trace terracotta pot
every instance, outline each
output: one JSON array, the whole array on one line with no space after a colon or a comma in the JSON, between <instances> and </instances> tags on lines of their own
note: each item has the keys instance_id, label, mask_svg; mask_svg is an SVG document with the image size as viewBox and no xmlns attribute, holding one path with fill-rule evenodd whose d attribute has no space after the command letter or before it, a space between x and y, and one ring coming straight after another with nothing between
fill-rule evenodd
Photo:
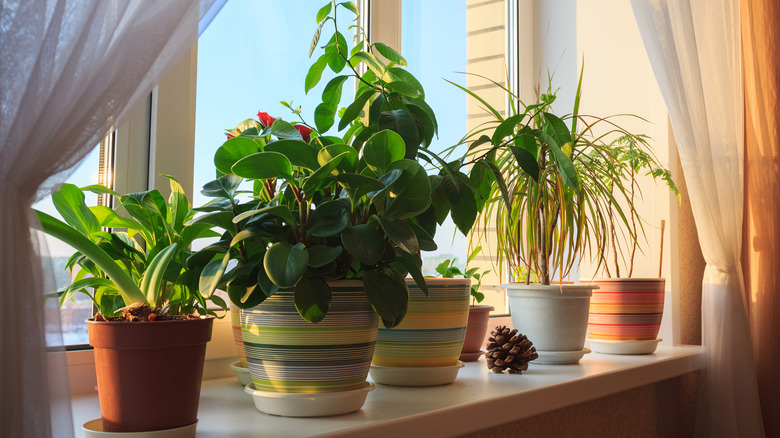
<instances>
[{"instance_id":1,"label":"terracotta pot","mask_svg":"<svg viewBox=\"0 0 780 438\"><path fill-rule=\"evenodd\" d=\"M485 342L490 312L494 310L494 306L484 305L473 305L469 307L468 322L463 346L460 357L460 361L476 361L482 353L482 348Z\"/></svg>"},{"instance_id":2,"label":"terracotta pot","mask_svg":"<svg viewBox=\"0 0 780 438\"><path fill-rule=\"evenodd\" d=\"M303 319L295 309L294 290L280 290L257 306L241 310L241 324L247 362L255 389L262 391L282 393L321 393L359 390L365 388L368 373L377 335L378 317L370 305L365 295L362 281L330 281L331 299L327 315L315 325Z\"/></svg>"},{"instance_id":3,"label":"terracotta pot","mask_svg":"<svg viewBox=\"0 0 780 438\"><path fill-rule=\"evenodd\" d=\"M655 340L658 334L663 314L665 289L665 279L653 278L606 278L592 280L591 283L599 285L599 289L594 292L591 299L588 328L590 339L610 341L620 341Z\"/></svg>"},{"instance_id":4,"label":"terracotta pot","mask_svg":"<svg viewBox=\"0 0 780 438\"><path fill-rule=\"evenodd\" d=\"M377 366L396 367L444 367L457 365L465 335L469 308L471 280L459 278L425 278L429 291L427 297L411 278L406 280L410 295L408 310L404 320L397 326L391 329L380 328L372 364Z\"/></svg>"},{"instance_id":5,"label":"terracotta pot","mask_svg":"<svg viewBox=\"0 0 780 438\"><path fill-rule=\"evenodd\" d=\"M103 322L87 321L90 343L94 348L95 362L103 427L105 432L137 432L161 430L186 426L196 422L206 346L211 337L213 317L200 319L148 322Z\"/></svg>"}]
</instances>

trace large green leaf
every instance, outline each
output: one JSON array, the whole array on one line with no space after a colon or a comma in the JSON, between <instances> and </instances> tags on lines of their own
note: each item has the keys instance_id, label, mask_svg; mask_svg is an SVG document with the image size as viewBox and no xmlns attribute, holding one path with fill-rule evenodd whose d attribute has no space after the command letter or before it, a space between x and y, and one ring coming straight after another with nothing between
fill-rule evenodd
<instances>
[{"instance_id":1,"label":"large green leaf","mask_svg":"<svg viewBox=\"0 0 780 438\"><path fill-rule=\"evenodd\" d=\"M201 192L204 196L211 197L219 197L233 200L235 193L243 179L243 178L229 173L205 184Z\"/></svg>"},{"instance_id":2,"label":"large green leaf","mask_svg":"<svg viewBox=\"0 0 780 438\"><path fill-rule=\"evenodd\" d=\"M334 178L346 191L350 200L353 210L358 203L360 198L371 192L381 190L386 186L378 179L359 174L351 173L343 173L334 177Z\"/></svg>"},{"instance_id":3,"label":"large green leaf","mask_svg":"<svg viewBox=\"0 0 780 438\"><path fill-rule=\"evenodd\" d=\"M561 149L561 147L553 137L545 132L541 131L535 131L536 135L549 146L552 153L560 175L562 180L565 185L571 188L576 188L579 186L578 181L577 172L572 162Z\"/></svg>"},{"instance_id":4,"label":"large green leaf","mask_svg":"<svg viewBox=\"0 0 780 438\"><path fill-rule=\"evenodd\" d=\"M176 179L169 175L163 175L169 179L171 193L169 197L168 203L170 207L168 221L177 233L181 232L184 223L190 213L190 207L186 195L182 186Z\"/></svg>"},{"instance_id":5,"label":"large green leaf","mask_svg":"<svg viewBox=\"0 0 780 438\"><path fill-rule=\"evenodd\" d=\"M318 58L310 67L305 78L305 93L307 93L320 81L322 74L330 59L334 55L331 53L325 53Z\"/></svg>"},{"instance_id":6,"label":"large green leaf","mask_svg":"<svg viewBox=\"0 0 780 438\"><path fill-rule=\"evenodd\" d=\"M396 260L413 278L420 289L424 292L426 296L429 296L429 292L427 284L421 271L422 261L418 255L411 256L399 257Z\"/></svg>"},{"instance_id":7,"label":"large green leaf","mask_svg":"<svg viewBox=\"0 0 780 438\"><path fill-rule=\"evenodd\" d=\"M202 295L207 298L211 296L216 289L227 267L230 260L230 254L226 253L222 258L218 258L211 261L203 268L199 280L199 290Z\"/></svg>"},{"instance_id":8,"label":"large green leaf","mask_svg":"<svg viewBox=\"0 0 780 438\"><path fill-rule=\"evenodd\" d=\"M417 98L424 99L425 95L423 87L419 81L414 76L414 75L405 69L397 67L390 67L384 75L377 75L380 77L387 83L396 83L400 82L405 84L406 87L416 90L416 96L409 96Z\"/></svg>"},{"instance_id":9,"label":"large green leaf","mask_svg":"<svg viewBox=\"0 0 780 438\"><path fill-rule=\"evenodd\" d=\"M330 129L334 124L337 107L328 103L322 102L315 109L314 116L314 120L317 130L324 133Z\"/></svg>"},{"instance_id":10,"label":"large green leaf","mask_svg":"<svg viewBox=\"0 0 780 438\"><path fill-rule=\"evenodd\" d=\"M226 141L223 145L218 148L214 156L214 163L218 171L224 174L230 174L232 166L240 159L252 154L257 153L259 149L258 144L251 139L243 137L236 137Z\"/></svg>"},{"instance_id":11,"label":"large green leaf","mask_svg":"<svg viewBox=\"0 0 780 438\"><path fill-rule=\"evenodd\" d=\"M331 53L332 55L328 62L328 64L332 71L338 73L342 71L346 64L346 58L349 54L349 51L346 39L341 32L336 31L325 48L325 53Z\"/></svg>"},{"instance_id":12,"label":"large green leaf","mask_svg":"<svg viewBox=\"0 0 780 438\"><path fill-rule=\"evenodd\" d=\"M437 247L436 243L428 232L420 226L414 223L410 222L408 224L412 229L417 238L417 240L420 250L427 251L435 251Z\"/></svg>"},{"instance_id":13,"label":"large green leaf","mask_svg":"<svg viewBox=\"0 0 780 438\"><path fill-rule=\"evenodd\" d=\"M56 191L52 193L52 200L56 209L67 223L84 235L88 235L94 232L100 231L100 223L93 213L90 211L85 202L85 196L82 190L73 184L65 183Z\"/></svg>"},{"instance_id":14,"label":"large green leaf","mask_svg":"<svg viewBox=\"0 0 780 438\"><path fill-rule=\"evenodd\" d=\"M398 109L391 111L385 111L380 114L377 127L381 130L390 130L400 135L405 145L405 158L416 159L418 148L421 143L420 134L418 126L410 112L404 109Z\"/></svg>"},{"instance_id":15,"label":"large green leaf","mask_svg":"<svg viewBox=\"0 0 780 438\"><path fill-rule=\"evenodd\" d=\"M364 274L364 283L365 293L371 305L380 317L387 328L391 328L398 325L403 320L408 306L409 296L408 288L400 275L388 275L387 273L376 271L366 271Z\"/></svg>"},{"instance_id":16,"label":"large green leaf","mask_svg":"<svg viewBox=\"0 0 780 438\"><path fill-rule=\"evenodd\" d=\"M378 77L382 77L385 72L385 65L378 59L373 55L369 53L365 52L359 52L350 58L349 62L353 67L357 67L358 64L362 62Z\"/></svg>"},{"instance_id":17,"label":"large green leaf","mask_svg":"<svg viewBox=\"0 0 780 438\"><path fill-rule=\"evenodd\" d=\"M313 323L319 322L326 316L331 299L331 293L328 285L322 278L312 278L302 277L295 287L295 306L299 314L306 320Z\"/></svg>"},{"instance_id":18,"label":"large green leaf","mask_svg":"<svg viewBox=\"0 0 780 438\"><path fill-rule=\"evenodd\" d=\"M307 230L310 235L317 237L328 237L336 235L342 232L350 223L351 216L349 207L345 203L338 200L334 200L325 202L317 206L311 213L308 229Z\"/></svg>"},{"instance_id":19,"label":"large green leaf","mask_svg":"<svg viewBox=\"0 0 780 438\"><path fill-rule=\"evenodd\" d=\"M382 235L378 230L367 224L362 224L346 228L341 235L341 242L345 249L356 259L363 264L371 266L377 264L384 252L385 248L385 241Z\"/></svg>"},{"instance_id":20,"label":"large green leaf","mask_svg":"<svg viewBox=\"0 0 780 438\"><path fill-rule=\"evenodd\" d=\"M332 173L335 174L343 172L353 173L357 168L359 159L357 151L349 145L338 143L340 144L332 144L325 146L317 152L317 160L322 167L339 155L343 157Z\"/></svg>"},{"instance_id":21,"label":"large green leaf","mask_svg":"<svg viewBox=\"0 0 780 438\"><path fill-rule=\"evenodd\" d=\"M500 145L506 137L513 137L515 132L516 125L521 122L525 114L517 114L507 118L497 126L493 134L491 141L496 146Z\"/></svg>"},{"instance_id":22,"label":"large green leaf","mask_svg":"<svg viewBox=\"0 0 780 438\"><path fill-rule=\"evenodd\" d=\"M339 122L338 129L340 131L348 125L360 115L369 99L374 95L374 89L367 89L356 96L355 101L346 108Z\"/></svg>"},{"instance_id":23,"label":"large green leaf","mask_svg":"<svg viewBox=\"0 0 780 438\"><path fill-rule=\"evenodd\" d=\"M164 279L164 275L165 271L176 252L177 248L177 244L173 243L158 253L148 265L140 284L140 289L146 296L146 302L150 307L155 308L159 303L158 301L162 292L162 287Z\"/></svg>"},{"instance_id":24,"label":"large green leaf","mask_svg":"<svg viewBox=\"0 0 780 438\"><path fill-rule=\"evenodd\" d=\"M510 149L514 156L516 161L520 168L528 174L534 181L539 182L539 171L540 173L539 165L532 155L525 149L514 146L509 146ZM520 137L527 137L524 135ZM531 136L527 136L532 138Z\"/></svg>"},{"instance_id":25,"label":"large green leaf","mask_svg":"<svg viewBox=\"0 0 780 438\"><path fill-rule=\"evenodd\" d=\"M416 255L420 249L418 241L415 233L411 226L403 221L390 217L380 217L379 222L386 235L396 248L407 254Z\"/></svg>"},{"instance_id":26,"label":"large green leaf","mask_svg":"<svg viewBox=\"0 0 780 438\"><path fill-rule=\"evenodd\" d=\"M274 283L280 287L293 287L300 279L303 275L308 264L308 254L303 244L299 243L293 245L286 242L277 242L268 249L263 260L263 265L268 276Z\"/></svg>"},{"instance_id":27,"label":"large green leaf","mask_svg":"<svg viewBox=\"0 0 780 438\"><path fill-rule=\"evenodd\" d=\"M105 206L92 206L88 207L98 220L101 227L112 228L125 228L133 230L143 230L144 228L140 223L132 219L120 216L115 210Z\"/></svg>"},{"instance_id":28,"label":"large green leaf","mask_svg":"<svg viewBox=\"0 0 780 438\"><path fill-rule=\"evenodd\" d=\"M199 224L207 224L219 227L232 234L236 232L235 228L236 228L232 221L234 217L233 213L229 211L222 212L218 211L219 212L208 213L195 218L188 223L189 226L193 226Z\"/></svg>"},{"instance_id":29,"label":"large green leaf","mask_svg":"<svg viewBox=\"0 0 780 438\"><path fill-rule=\"evenodd\" d=\"M426 210L431 202L430 182L427 174L420 164L413 160L404 159L391 163L388 167L388 171L399 169L404 172L382 195L386 200L384 214L401 219L412 217Z\"/></svg>"},{"instance_id":30,"label":"large green leaf","mask_svg":"<svg viewBox=\"0 0 780 438\"><path fill-rule=\"evenodd\" d=\"M374 48L383 56L388 60L400 65L405 66L407 65L407 61L394 49L380 42L378 42L373 44Z\"/></svg>"},{"instance_id":31,"label":"large green leaf","mask_svg":"<svg viewBox=\"0 0 780 438\"><path fill-rule=\"evenodd\" d=\"M384 174L390 164L399 160L403 159L406 151L402 137L395 132L386 129L379 132L370 137L366 142L363 148L363 157L366 161L366 165L377 175Z\"/></svg>"},{"instance_id":32,"label":"large green leaf","mask_svg":"<svg viewBox=\"0 0 780 438\"><path fill-rule=\"evenodd\" d=\"M283 154L276 152L258 152L241 159L233 165L232 172L239 176L250 179L258 179L279 178L288 180L292 180L292 165L289 159Z\"/></svg>"},{"instance_id":33,"label":"large green leaf","mask_svg":"<svg viewBox=\"0 0 780 438\"><path fill-rule=\"evenodd\" d=\"M328 176L337 168L343 158L344 159L350 152L345 152L335 157L323 165L318 169L304 181L303 189L305 194L312 196L320 189Z\"/></svg>"},{"instance_id":34,"label":"large green leaf","mask_svg":"<svg viewBox=\"0 0 780 438\"><path fill-rule=\"evenodd\" d=\"M280 119L278 119L273 122L272 127L272 133L276 136L281 140L287 139L288 140L294 140L303 141L303 137L297 129L295 129L293 125Z\"/></svg>"},{"instance_id":35,"label":"large green leaf","mask_svg":"<svg viewBox=\"0 0 780 438\"><path fill-rule=\"evenodd\" d=\"M315 245L307 248L309 255L309 260L308 265L313 268L318 268L326 265L336 260L342 252L343 248L340 246L333 247L325 245Z\"/></svg>"},{"instance_id":36,"label":"large green leaf","mask_svg":"<svg viewBox=\"0 0 780 438\"><path fill-rule=\"evenodd\" d=\"M329 2L324 6L317 12L316 19L318 24L324 20L329 14L331 10L332 4L333 3Z\"/></svg>"},{"instance_id":37,"label":"large green leaf","mask_svg":"<svg viewBox=\"0 0 780 438\"><path fill-rule=\"evenodd\" d=\"M320 166L317 160L317 151L310 145L302 141L292 140L279 140L268 144L265 149L266 152L275 152L280 153L286 157L292 165L303 167L312 170L316 170Z\"/></svg>"},{"instance_id":38,"label":"large green leaf","mask_svg":"<svg viewBox=\"0 0 780 438\"><path fill-rule=\"evenodd\" d=\"M249 218L261 215L272 215L281 218L289 224L297 224L298 222L287 205L273 205L254 210L250 210L239 214L232 219L233 223L238 223Z\"/></svg>"}]
</instances>

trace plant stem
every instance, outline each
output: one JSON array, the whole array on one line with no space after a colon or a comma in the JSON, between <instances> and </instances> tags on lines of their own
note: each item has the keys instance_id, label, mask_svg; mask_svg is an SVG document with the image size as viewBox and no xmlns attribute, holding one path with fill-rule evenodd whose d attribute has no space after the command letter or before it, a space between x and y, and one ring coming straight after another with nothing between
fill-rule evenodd
<instances>
[{"instance_id":1,"label":"plant stem","mask_svg":"<svg viewBox=\"0 0 780 438\"><path fill-rule=\"evenodd\" d=\"M247 263L247 252L245 244L245 241L239 241L239 254L240 258L239 263L243 265ZM235 218L238 214L237 207L234 200L231 196L230 203L231 201L231 208ZM237 235L241 231L240 227L238 223L234 223L234 228Z\"/></svg>"},{"instance_id":2,"label":"plant stem","mask_svg":"<svg viewBox=\"0 0 780 438\"><path fill-rule=\"evenodd\" d=\"M638 239L636 222L635 219L635 209L633 208L633 204L635 193L635 177L634 169L632 166L631 173L631 208L629 208L630 215L631 219L633 236L634 236L632 243L632 248L630 257L630 261L628 277L632 277L634 259L636 250L638 245L637 240Z\"/></svg>"},{"instance_id":3,"label":"plant stem","mask_svg":"<svg viewBox=\"0 0 780 438\"><path fill-rule=\"evenodd\" d=\"M610 221L610 227L611 243L613 251L613 257L615 268L616 273L616 277L620 278L620 273L617 254L618 250L616 244L615 232L614 221L614 216L612 203L609 203L608 210ZM610 193L613 193L613 185L610 189Z\"/></svg>"}]
</instances>

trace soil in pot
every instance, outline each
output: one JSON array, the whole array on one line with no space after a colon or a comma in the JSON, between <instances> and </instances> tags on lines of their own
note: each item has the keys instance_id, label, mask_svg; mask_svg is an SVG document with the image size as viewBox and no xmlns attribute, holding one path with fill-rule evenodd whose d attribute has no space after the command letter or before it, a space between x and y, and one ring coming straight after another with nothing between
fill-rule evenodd
<instances>
[{"instance_id":1,"label":"soil in pot","mask_svg":"<svg viewBox=\"0 0 780 438\"><path fill-rule=\"evenodd\" d=\"M157 321L87 321L90 343L94 348L99 397L104 430L108 432L138 432L171 429L189 425L197 421L197 415L206 344L210 340L213 321L212 317L202 318L186 318Z\"/></svg>"}]
</instances>

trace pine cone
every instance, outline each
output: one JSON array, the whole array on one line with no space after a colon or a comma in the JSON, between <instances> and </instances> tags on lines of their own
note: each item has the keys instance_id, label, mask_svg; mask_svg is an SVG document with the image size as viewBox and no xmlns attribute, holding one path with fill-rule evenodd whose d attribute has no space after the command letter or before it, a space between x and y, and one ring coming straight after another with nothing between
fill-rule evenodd
<instances>
[{"instance_id":1,"label":"pine cone","mask_svg":"<svg viewBox=\"0 0 780 438\"><path fill-rule=\"evenodd\" d=\"M494 372L499 373L506 369L509 373L520 373L528 369L528 362L537 359L538 355L535 348L532 343L526 336L517 333L517 329L510 329L505 326L497 326L491 333L485 356L487 360L487 365L490 370Z\"/></svg>"}]
</instances>

